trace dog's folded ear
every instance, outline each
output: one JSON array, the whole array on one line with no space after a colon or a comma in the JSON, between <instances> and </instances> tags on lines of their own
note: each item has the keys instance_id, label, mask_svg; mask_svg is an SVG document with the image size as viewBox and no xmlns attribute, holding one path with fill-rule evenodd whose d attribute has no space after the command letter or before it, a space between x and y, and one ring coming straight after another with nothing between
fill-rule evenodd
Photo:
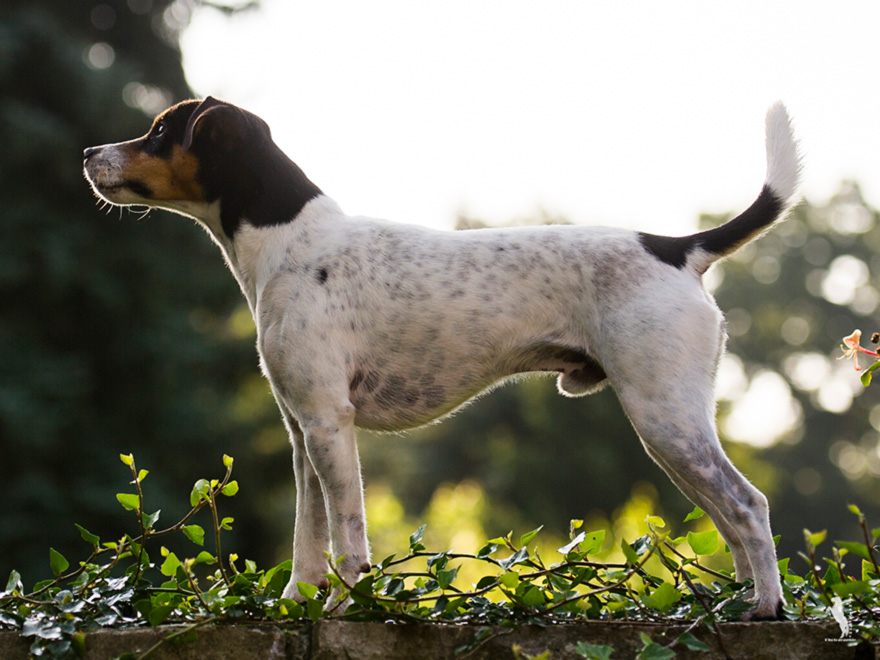
<instances>
[{"instance_id":1,"label":"dog's folded ear","mask_svg":"<svg viewBox=\"0 0 880 660\"><path fill-rule=\"evenodd\" d=\"M241 138L247 133L251 125L250 115L234 105L221 101L209 96L202 101L193 112L188 122L182 143L182 149L187 150L191 149L194 143L205 141L211 144L225 144L229 145L239 143Z\"/></svg>"}]
</instances>

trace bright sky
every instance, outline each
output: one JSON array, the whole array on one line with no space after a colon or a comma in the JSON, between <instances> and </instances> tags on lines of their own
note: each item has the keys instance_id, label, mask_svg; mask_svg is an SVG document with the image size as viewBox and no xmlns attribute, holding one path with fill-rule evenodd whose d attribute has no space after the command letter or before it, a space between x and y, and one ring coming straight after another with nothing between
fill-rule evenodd
<instances>
[{"instance_id":1,"label":"bright sky","mask_svg":"<svg viewBox=\"0 0 880 660\"><path fill-rule=\"evenodd\" d=\"M299 2L262 0L263 8L228 18L211 9L198 9L182 41L187 76L198 95L215 95L250 109L268 121L278 144L347 212L450 228L458 212L498 223L537 215L541 208L579 223L617 225L670 234L691 232L701 211L726 212L744 209L758 193L764 173L763 115L776 98L787 102L806 155L805 194L813 201L825 201L844 177L859 180L872 204L880 205L880 92L875 68L880 59L880 2L686 1L682 2L461 0L432 3L404 0Z\"/></svg>"}]
</instances>

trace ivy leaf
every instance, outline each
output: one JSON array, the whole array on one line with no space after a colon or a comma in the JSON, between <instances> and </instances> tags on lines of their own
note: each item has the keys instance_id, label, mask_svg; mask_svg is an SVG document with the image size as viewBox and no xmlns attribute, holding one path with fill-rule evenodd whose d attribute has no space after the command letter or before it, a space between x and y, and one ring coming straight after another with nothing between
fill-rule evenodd
<instances>
[{"instance_id":1,"label":"ivy leaf","mask_svg":"<svg viewBox=\"0 0 880 660\"><path fill-rule=\"evenodd\" d=\"M692 520L699 519L705 515L704 511L700 507L696 507L685 517L684 522L688 522Z\"/></svg>"},{"instance_id":2,"label":"ivy leaf","mask_svg":"<svg viewBox=\"0 0 880 660\"><path fill-rule=\"evenodd\" d=\"M489 542L482 548L478 552L476 556L479 559L483 559L488 557L496 551L499 547L499 545L495 543Z\"/></svg>"},{"instance_id":3,"label":"ivy leaf","mask_svg":"<svg viewBox=\"0 0 880 660\"><path fill-rule=\"evenodd\" d=\"M208 501L210 498L210 485L208 481L204 479L199 479L194 485L190 497L191 506L195 507L203 500Z\"/></svg>"},{"instance_id":4,"label":"ivy leaf","mask_svg":"<svg viewBox=\"0 0 880 660\"><path fill-rule=\"evenodd\" d=\"M120 504L127 510L137 510L140 505L140 500L138 494L120 493L116 495L116 497Z\"/></svg>"},{"instance_id":5,"label":"ivy leaf","mask_svg":"<svg viewBox=\"0 0 880 660\"><path fill-rule=\"evenodd\" d=\"M835 541L835 544L842 549L844 549L864 559L870 560L871 558L870 554L866 545L862 543L855 542Z\"/></svg>"},{"instance_id":6,"label":"ivy leaf","mask_svg":"<svg viewBox=\"0 0 880 660\"><path fill-rule=\"evenodd\" d=\"M239 490L239 486L237 481L233 480L228 483L221 491L222 494L230 497L235 495Z\"/></svg>"},{"instance_id":7,"label":"ivy leaf","mask_svg":"<svg viewBox=\"0 0 880 660\"><path fill-rule=\"evenodd\" d=\"M479 580L476 585L476 589L479 591L486 589L493 585L496 581L495 577L491 575L486 575Z\"/></svg>"},{"instance_id":8,"label":"ivy leaf","mask_svg":"<svg viewBox=\"0 0 880 660\"><path fill-rule=\"evenodd\" d=\"M317 586L299 581L297 583L297 589L301 596L309 600L311 600L315 598L319 590Z\"/></svg>"},{"instance_id":9,"label":"ivy leaf","mask_svg":"<svg viewBox=\"0 0 880 660\"><path fill-rule=\"evenodd\" d=\"M880 368L880 361L877 361L868 367L863 373L860 377L861 382L866 388L870 385L872 381L872 372L879 368Z\"/></svg>"},{"instance_id":10,"label":"ivy leaf","mask_svg":"<svg viewBox=\"0 0 880 660\"><path fill-rule=\"evenodd\" d=\"M637 564L639 560L638 555L634 549L625 540L621 540L620 546L625 558L628 563Z\"/></svg>"},{"instance_id":11,"label":"ivy leaf","mask_svg":"<svg viewBox=\"0 0 880 660\"><path fill-rule=\"evenodd\" d=\"M50 555L50 564L53 574L57 577L69 567L69 561L60 553L53 548L50 547L49 551Z\"/></svg>"},{"instance_id":12,"label":"ivy leaf","mask_svg":"<svg viewBox=\"0 0 880 660\"><path fill-rule=\"evenodd\" d=\"M229 468L233 467L234 460L231 456L224 454L223 457L223 463L224 467Z\"/></svg>"},{"instance_id":13,"label":"ivy leaf","mask_svg":"<svg viewBox=\"0 0 880 660\"><path fill-rule=\"evenodd\" d=\"M185 525L182 530L185 536L196 545L203 546L205 533L204 529L200 525Z\"/></svg>"},{"instance_id":14,"label":"ivy leaf","mask_svg":"<svg viewBox=\"0 0 880 660\"><path fill-rule=\"evenodd\" d=\"M172 603L167 603L169 604L158 605L152 608L147 615L147 619L151 626L157 626L163 623L175 609L176 605Z\"/></svg>"},{"instance_id":15,"label":"ivy leaf","mask_svg":"<svg viewBox=\"0 0 880 660\"><path fill-rule=\"evenodd\" d=\"M654 609L664 613L673 605L681 599L681 593L674 586L667 582L663 582L653 593L643 597L643 602Z\"/></svg>"},{"instance_id":16,"label":"ivy leaf","mask_svg":"<svg viewBox=\"0 0 880 660\"><path fill-rule=\"evenodd\" d=\"M526 591L522 599L524 604L530 607L536 607L545 603L546 601L546 597L542 589L532 584Z\"/></svg>"},{"instance_id":17,"label":"ivy leaf","mask_svg":"<svg viewBox=\"0 0 880 660\"><path fill-rule=\"evenodd\" d=\"M499 561L499 566L505 570L509 570L514 565L524 562L529 558L528 548L522 547L509 557Z\"/></svg>"},{"instance_id":18,"label":"ivy leaf","mask_svg":"<svg viewBox=\"0 0 880 660\"><path fill-rule=\"evenodd\" d=\"M662 517L654 515L650 515L646 517L646 522L651 525L655 527L666 527L665 521Z\"/></svg>"},{"instance_id":19,"label":"ivy leaf","mask_svg":"<svg viewBox=\"0 0 880 660\"><path fill-rule=\"evenodd\" d=\"M670 660L676 656L675 652L652 641L651 642L649 637L647 642L642 641L646 644L637 656L638 660Z\"/></svg>"},{"instance_id":20,"label":"ivy leaf","mask_svg":"<svg viewBox=\"0 0 880 660\"><path fill-rule=\"evenodd\" d=\"M170 577L174 577L178 568L182 564L174 553L169 553L162 565L161 564L160 570L163 575Z\"/></svg>"},{"instance_id":21,"label":"ivy leaf","mask_svg":"<svg viewBox=\"0 0 880 660\"><path fill-rule=\"evenodd\" d=\"M832 590L838 595L844 597L855 594L862 594L871 593L874 589L869 581L849 581L831 585Z\"/></svg>"},{"instance_id":22,"label":"ivy leaf","mask_svg":"<svg viewBox=\"0 0 880 660\"><path fill-rule=\"evenodd\" d=\"M686 632L678 637L677 642L686 646L688 649L693 651L710 652L711 650L709 646L697 638L690 632Z\"/></svg>"},{"instance_id":23,"label":"ivy leaf","mask_svg":"<svg viewBox=\"0 0 880 660\"><path fill-rule=\"evenodd\" d=\"M804 533L806 542L810 544L814 548L818 546L823 543L826 538L827 534L827 530L823 530L819 532L813 533L809 530L805 528Z\"/></svg>"},{"instance_id":24,"label":"ivy leaf","mask_svg":"<svg viewBox=\"0 0 880 660\"><path fill-rule=\"evenodd\" d=\"M21 635L25 637L35 636L41 639L50 640L58 640L62 639L62 627L50 618L33 617L26 620L22 627Z\"/></svg>"},{"instance_id":25,"label":"ivy leaf","mask_svg":"<svg viewBox=\"0 0 880 660\"><path fill-rule=\"evenodd\" d=\"M589 644L582 641L578 641L576 649L576 653L580 656L585 658L588 660L610 660L611 656L614 651L614 647L607 645L599 645Z\"/></svg>"},{"instance_id":26,"label":"ivy leaf","mask_svg":"<svg viewBox=\"0 0 880 660\"><path fill-rule=\"evenodd\" d=\"M23 592L23 585L22 581L21 576L16 570L12 570L10 574L9 578L7 582L5 591L10 594L16 591Z\"/></svg>"},{"instance_id":27,"label":"ivy leaf","mask_svg":"<svg viewBox=\"0 0 880 660\"><path fill-rule=\"evenodd\" d=\"M537 528L521 536L520 543L521 546L527 546L543 528L543 524Z\"/></svg>"},{"instance_id":28,"label":"ivy leaf","mask_svg":"<svg viewBox=\"0 0 880 660\"><path fill-rule=\"evenodd\" d=\"M512 590L517 588L516 587L520 584L520 580L518 574L514 572L507 572L498 577L498 582L505 587Z\"/></svg>"},{"instance_id":29,"label":"ivy leaf","mask_svg":"<svg viewBox=\"0 0 880 660\"><path fill-rule=\"evenodd\" d=\"M193 566L201 563L212 564L217 563L217 559L212 555L206 551L202 551L198 555L193 562Z\"/></svg>"},{"instance_id":30,"label":"ivy leaf","mask_svg":"<svg viewBox=\"0 0 880 660\"><path fill-rule=\"evenodd\" d=\"M96 548L100 545L100 539L98 536L91 533L79 524L74 523L76 528L78 529L83 540L92 545Z\"/></svg>"},{"instance_id":31,"label":"ivy leaf","mask_svg":"<svg viewBox=\"0 0 880 660\"><path fill-rule=\"evenodd\" d=\"M687 537L688 543L696 555L711 555L718 551L718 533L715 529L704 532L688 532Z\"/></svg>"},{"instance_id":32,"label":"ivy leaf","mask_svg":"<svg viewBox=\"0 0 880 660\"><path fill-rule=\"evenodd\" d=\"M427 524L423 524L415 531L410 535L409 540L411 550L416 551L420 551L425 548L421 544ZM417 550L416 550L416 546L422 546Z\"/></svg>"},{"instance_id":33,"label":"ivy leaf","mask_svg":"<svg viewBox=\"0 0 880 660\"><path fill-rule=\"evenodd\" d=\"M587 534L581 545L581 550L587 555L597 554L601 551L605 536L605 529L600 529Z\"/></svg>"},{"instance_id":34,"label":"ivy leaf","mask_svg":"<svg viewBox=\"0 0 880 660\"><path fill-rule=\"evenodd\" d=\"M322 617L323 613L323 603L318 600L308 600L306 603L306 607L307 613L309 617L312 621L316 621Z\"/></svg>"},{"instance_id":35,"label":"ivy leaf","mask_svg":"<svg viewBox=\"0 0 880 660\"><path fill-rule=\"evenodd\" d=\"M456 567L448 570L441 570L437 572L437 578L438 584L441 589L445 589L449 587L456 578L460 567Z\"/></svg>"},{"instance_id":36,"label":"ivy leaf","mask_svg":"<svg viewBox=\"0 0 880 660\"><path fill-rule=\"evenodd\" d=\"M444 552L432 556L427 559L427 568L434 568L437 570L441 570L445 568L448 562L448 553Z\"/></svg>"},{"instance_id":37,"label":"ivy leaf","mask_svg":"<svg viewBox=\"0 0 880 660\"><path fill-rule=\"evenodd\" d=\"M158 520L161 512L161 510L158 510L152 514L148 514L144 515L143 519L144 527L149 530L153 528L155 524Z\"/></svg>"}]
</instances>

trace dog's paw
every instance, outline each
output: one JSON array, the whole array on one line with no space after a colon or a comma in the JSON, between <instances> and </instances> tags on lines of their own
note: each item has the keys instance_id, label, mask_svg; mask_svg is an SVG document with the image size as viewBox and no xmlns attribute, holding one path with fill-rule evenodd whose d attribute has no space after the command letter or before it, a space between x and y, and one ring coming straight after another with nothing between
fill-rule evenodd
<instances>
[{"instance_id":1,"label":"dog's paw","mask_svg":"<svg viewBox=\"0 0 880 660\"><path fill-rule=\"evenodd\" d=\"M740 618L740 621L745 622L776 621L784 620L783 611L783 604L781 600L774 604L770 603L766 605L759 604Z\"/></svg>"},{"instance_id":2,"label":"dog's paw","mask_svg":"<svg viewBox=\"0 0 880 660\"><path fill-rule=\"evenodd\" d=\"M329 588L329 582L326 577L314 578L309 579L296 576L292 576L282 594L282 598L291 599L297 602L304 602L306 599L300 592L298 585L300 582L313 585L325 591Z\"/></svg>"},{"instance_id":3,"label":"dog's paw","mask_svg":"<svg viewBox=\"0 0 880 660\"><path fill-rule=\"evenodd\" d=\"M353 586L359 581L362 574L370 572L372 567L369 561L361 557L354 555L343 557L337 566L337 570L344 583L349 586Z\"/></svg>"}]
</instances>

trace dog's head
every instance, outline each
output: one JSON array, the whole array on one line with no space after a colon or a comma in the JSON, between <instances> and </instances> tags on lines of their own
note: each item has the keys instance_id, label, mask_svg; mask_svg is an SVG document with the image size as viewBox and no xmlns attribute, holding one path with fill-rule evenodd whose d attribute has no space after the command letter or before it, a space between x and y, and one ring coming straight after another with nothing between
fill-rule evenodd
<instances>
[{"instance_id":1,"label":"dog's head","mask_svg":"<svg viewBox=\"0 0 880 660\"><path fill-rule=\"evenodd\" d=\"M222 218L222 230L231 239L242 220L255 224L276 224L290 220L306 201L320 192L274 144L268 125L257 116L231 104L209 97L203 101L191 100L179 103L157 116L147 134L137 139L84 149L84 174L98 196L112 204L126 206L138 205L168 209L207 221L213 216ZM305 200L298 199L294 205L283 193L292 186Z\"/></svg>"}]
</instances>

